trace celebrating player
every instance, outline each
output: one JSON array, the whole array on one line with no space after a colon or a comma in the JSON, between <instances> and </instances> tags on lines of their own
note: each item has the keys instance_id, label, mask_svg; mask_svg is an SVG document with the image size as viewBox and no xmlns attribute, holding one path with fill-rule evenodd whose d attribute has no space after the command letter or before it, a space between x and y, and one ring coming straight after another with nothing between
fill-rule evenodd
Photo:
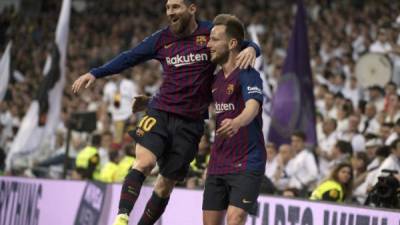
<instances>
[{"instance_id":1,"label":"celebrating player","mask_svg":"<svg viewBox=\"0 0 400 225\"><path fill-rule=\"evenodd\" d=\"M262 88L262 83L259 73L253 69L241 69L237 67L235 59L240 52L240 44L244 37L244 29L242 23L233 15L221 14L215 18L208 45L210 49L212 62L219 64L222 68L216 76L213 85L212 92L216 114L216 138L212 148L205 186L203 201L203 219L204 225L221 225L224 218L225 210L227 211L227 225L242 225L246 223L247 213L251 211L257 202L260 187L265 168L266 160L264 140L262 132L262 125L261 106L263 101Z\"/></svg>"},{"instance_id":2,"label":"celebrating player","mask_svg":"<svg viewBox=\"0 0 400 225\"><path fill-rule=\"evenodd\" d=\"M199 141L203 133L204 120L211 98L211 88L215 66L210 61L210 53L207 44L212 26L210 22L197 21L195 17L196 7L193 0L168 0L166 4L166 13L170 23L168 27L161 30L148 37L136 47L121 54L101 67L92 69L89 73L83 75L76 80L71 88L76 94L83 86L87 88L98 78L119 73L124 70L151 59L157 59L163 66L163 82L157 95L152 98L146 115L139 123L136 133L136 160L135 164L124 180L120 198L118 215L115 221L115 225L127 225L129 216L139 195L143 181L158 161L161 175L157 179L153 193L138 224L143 225L154 224L164 211L173 188L177 182L185 177L190 163L196 154ZM254 63L258 47L251 43L247 43L247 47L238 55L235 61L240 67L245 68Z\"/></svg>"}]
</instances>

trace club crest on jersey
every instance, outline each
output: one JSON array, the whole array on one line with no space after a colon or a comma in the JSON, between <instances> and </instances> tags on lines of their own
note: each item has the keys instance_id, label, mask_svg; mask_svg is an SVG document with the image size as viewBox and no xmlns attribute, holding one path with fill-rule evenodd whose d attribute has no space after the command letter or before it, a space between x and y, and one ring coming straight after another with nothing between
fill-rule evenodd
<instances>
[{"instance_id":1,"label":"club crest on jersey","mask_svg":"<svg viewBox=\"0 0 400 225\"><path fill-rule=\"evenodd\" d=\"M205 46L207 43L207 37L203 35L201 36L197 36L196 39L196 44L200 46Z\"/></svg>"},{"instance_id":2,"label":"club crest on jersey","mask_svg":"<svg viewBox=\"0 0 400 225\"><path fill-rule=\"evenodd\" d=\"M228 84L226 91L227 94L229 95L233 94L234 90L234 85L232 84Z\"/></svg>"},{"instance_id":3,"label":"club crest on jersey","mask_svg":"<svg viewBox=\"0 0 400 225\"><path fill-rule=\"evenodd\" d=\"M139 127L136 131L136 135L139 137L143 137L144 135L144 131L140 128Z\"/></svg>"}]
</instances>

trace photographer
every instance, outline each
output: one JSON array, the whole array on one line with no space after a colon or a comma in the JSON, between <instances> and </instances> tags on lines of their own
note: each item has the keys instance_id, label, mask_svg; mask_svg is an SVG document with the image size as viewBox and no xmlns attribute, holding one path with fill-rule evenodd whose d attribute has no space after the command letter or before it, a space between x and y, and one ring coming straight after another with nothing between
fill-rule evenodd
<instances>
[{"instance_id":1,"label":"photographer","mask_svg":"<svg viewBox=\"0 0 400 225\"><path fill-rule=\"evenodd\" d=\"M391 145L391 150L392 152L390 156L386 158L379 168L378 171L379 171L376 176L374 180L375 185L376 184L378 180L378 177L382 176L386 176L388 174L383 173L383 170L391 170L399 172L393 176L399 181L400 181L400 139L396 139Z\"/></svg>"}]
</instances>

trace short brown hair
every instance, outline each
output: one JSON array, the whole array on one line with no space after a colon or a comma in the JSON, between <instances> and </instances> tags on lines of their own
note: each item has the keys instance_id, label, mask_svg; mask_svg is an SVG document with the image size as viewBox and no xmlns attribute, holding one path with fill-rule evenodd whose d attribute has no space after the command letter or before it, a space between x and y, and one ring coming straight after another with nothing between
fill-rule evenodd
<instances>
[{"instance_id":1,"label":"short brown hair","mask_svg":"<svg viewBox=\"0 0 400 225\"><path fill-rule=\"evenodd\" d=\"M244 28L243 24L236 16L229 14L220 14L215 17L215 18L213 22L214 26L221 25L225 25L226 27L226 33L229 37L237 39L238 42L240 46L240 44L244 39Z\"/></svg>"}]
</instances>

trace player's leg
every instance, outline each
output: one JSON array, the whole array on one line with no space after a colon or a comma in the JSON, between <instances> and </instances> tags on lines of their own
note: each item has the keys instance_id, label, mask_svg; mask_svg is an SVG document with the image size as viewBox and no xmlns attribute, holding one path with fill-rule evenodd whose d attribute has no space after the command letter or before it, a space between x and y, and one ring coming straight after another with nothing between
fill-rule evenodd
<instances>
[{"instance_id":1,"label":"player's leg","mask_svg":"<svg viewBox=\"0 0 400 225\"><path fill-rule=\"evenodd\" d=\"M138 224L139 225L143 225L154 224L158 220L165 210L169 200L169 197L173 189L177 182L177 181L158 175L155 185L153 194L147 204L144 212Z\"/></svg>"},{"instance_id":2,"label":"player's leg","mask_svg":"<svg viewBox=\"0 0 400 225\"><path fill-rule=\"evenodd\" d=\"M226 181L224 178L225 175L208 175L205 182L205 186L203 194L203 201L202 205L203 213L203 225L219 225L223 224L224 216L225 218L225 213L229 203L229 189Z\"/></svg>"},{"instance_id":3,"label":"player's leg","mask_svg":"<svg viewBox=\"0 0 400 225\"><path fill-rule=\"evenodd\" d=\"M135 164L125 178L122 187L119 205L118 215L114 225L126 225L129 215L132 210L139 195L143 182L155 165L157 160L163 153L165 146L166 129L164 116L162 112L151 110L149 110L148 114L139 122L139 126L134 135L137 142L136 147L136 157Z\"/></svg>"},{"instance_id":4,"label":"player's leg","mask_svg":"<svg viewBox=\"0 0 400 225\"><path fill-rule=\"evenodd\" d=\"M225 214L225 211L206 210L205 210L203 212L203 225L222 225L223 223L224 218Z\"/></svg>"},{"instance_id":5,"label":"player's leg","mask_svg":"<svg viewBox=\"0 0 400 225\"><path fill-rule=\"evenodd\" d=\"M162 155L158 162L161 176L158 177L153 194L146 206L145 210L138 224L141 225L150 225L154 224L164 211L168 203L169 197L175 184L180 181L183 181L187 174L190 163L194 158L197 152L199 142L203 132L203 121L187 121L175 116L170 115L168 122L169 132L170 134L168 138L171 144Z\"/></svg>"},{"instance_id":6,"label":"player's leg","mask_svg":"<svg viewBox=\"0 0 400 225\"><path fill-rule=\"evenodd\" d=\"M129 215L139 195L143 182L145 178L150 172L156 164L156 157L151 151L137 143L136 148L136 158L135 163L125 178L122 188L119 206L119 210L118 214L127 214Z\"/></svg>"},{"instance_id":7,"label":"player's leg","mask_svg":"<svg viewBox=\"0 0 400 225\"><path fill-rule=\"evenodd\" d=\"M246 221L248 213L243 209L232 205L229 205L227 212L227 225L244 225Z\"/></svg>"},{"instance_id":8,"label":"player's leg","mask_svg":"<svg viewBox=\"0 0 400 225\"><path fill-rule=\"evenodd\" d=\"M249 171L245 171L236 174L232 174L228 175L227 180L228 185L230 190L229 205L227 212L227 225L241 225L245 224L248 214L255 214L257 207L257 199L259 194L263 173L261 172Z\"/></svg>"}]
</instances>

